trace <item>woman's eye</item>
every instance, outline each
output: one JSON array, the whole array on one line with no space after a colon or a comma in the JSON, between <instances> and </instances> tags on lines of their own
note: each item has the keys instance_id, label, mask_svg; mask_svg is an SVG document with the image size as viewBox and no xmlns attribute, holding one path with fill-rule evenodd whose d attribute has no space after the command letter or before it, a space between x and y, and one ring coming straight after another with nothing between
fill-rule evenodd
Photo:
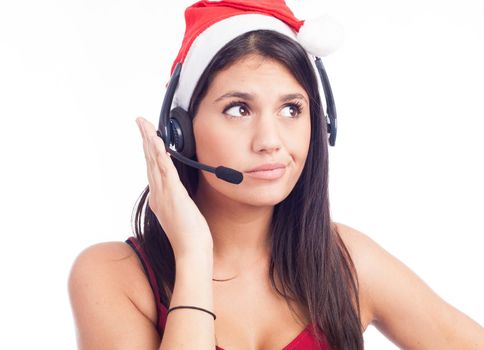
<instances>
[{"instance_id":1,"label":"woman's eye","mask_svg":"<svg viewBox=\"0 0 484 350\"><path fill-rule=\"evenodd\" d=\"M245 116L248 114L248 110L246 106L239 104L235 104L237 105L232 105L226 108L223 113L226 114L227 114L232 117L240 117Z\"/></svg>"},{"instance_id":2,"label":"woman's eye","mask_svg":"<svg viewBox=\"0 0 484 350\"><path fill-rule=\"evenodd\" d=\"M295 118L298 117L301 112L301 107L300 107L297 105L295 105L291 104L286 106L281 110L283 111L282 113L284 116L291 117Z\"/></svg>"}]
</instances>

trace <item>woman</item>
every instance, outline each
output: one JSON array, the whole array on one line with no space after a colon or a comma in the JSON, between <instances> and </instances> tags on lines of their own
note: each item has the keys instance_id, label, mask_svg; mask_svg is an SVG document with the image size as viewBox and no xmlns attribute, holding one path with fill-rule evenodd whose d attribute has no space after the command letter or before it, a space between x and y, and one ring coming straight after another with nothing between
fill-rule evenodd
<instances>
[{"instance_id":1,"label":"woman","mask_svg":"<svg viewBox=\"0 0 484 350\"><path fill-rule=\"evenodd\" d=\"M420 349L476 349L484 347L483 328L443 301L412 272L361 232L330 220L328 192L328 137L316 71L308 53L311 43L293 35L290 30L302 32L300 23L282 1L201 1L186 10L187 30L176 63L183 62L183 68L172 105L188 112L177 117L183 129L183 144L175 149L200 163L221 165L242 171L243 181L238 184L223 181L211 173L194 169L168 155L177 155L166 146L168 136L163 129L158 135L155 127L143 118L136 119L142 135L149 184L138 203L134 236L124 242L93 245L80 254L72 268L69 282L71 299L77 326L79 348L87 349L236 349L363 349L362 332L372 323L400 347Z\"/></svg>"}]
</instances>

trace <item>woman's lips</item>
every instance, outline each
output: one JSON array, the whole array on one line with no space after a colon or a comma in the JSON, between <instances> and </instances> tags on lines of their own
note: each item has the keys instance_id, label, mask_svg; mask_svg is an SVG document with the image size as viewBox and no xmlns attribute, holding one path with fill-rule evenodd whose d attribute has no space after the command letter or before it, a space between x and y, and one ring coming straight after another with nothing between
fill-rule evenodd
<instances>
[{"instance_id":1,"label":"woman's lips","mask_svg":"<svg viewBox=\"0 0 484 350\"><path fill-rule=\"evenodd\" d=\"M282 167L274 169L270 170L265 170L246 172L245 175L248 175L247 176L260 179L273 180L277 179L283 176L287 168L283 167Z\"/></svg>"}]
</instances>

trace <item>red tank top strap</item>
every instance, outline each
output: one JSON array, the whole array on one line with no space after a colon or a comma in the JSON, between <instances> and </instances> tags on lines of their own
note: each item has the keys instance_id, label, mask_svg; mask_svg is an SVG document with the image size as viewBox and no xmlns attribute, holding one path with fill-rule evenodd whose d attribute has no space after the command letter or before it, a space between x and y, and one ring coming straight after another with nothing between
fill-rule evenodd
<instances>
[{"instance_id":1,"label":"red tank top strap","mask_svg":"<svg viewBox=\"0 0 484 350\"><path fill-rule=\"evenodd\" d=\"M125 242L135 251L138 257L141 262L149 281L151 287L155 297L156 304L158 317L156 327L160 336L162 336L166 322L167 312L167 308L161 303L159 291L159 287L156 279L155 274L149 259L144 250L141 246L138 240L134 237L129 237Z\"/></svg>"}]
</instances>

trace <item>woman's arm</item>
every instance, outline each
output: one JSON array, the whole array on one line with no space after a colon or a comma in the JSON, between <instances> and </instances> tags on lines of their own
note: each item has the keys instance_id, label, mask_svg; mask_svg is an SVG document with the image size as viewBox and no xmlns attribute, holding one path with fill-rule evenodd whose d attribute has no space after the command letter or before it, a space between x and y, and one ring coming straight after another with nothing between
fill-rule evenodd
<instances>
[{"instance_id":1,"label":"woman's arm","mask_svg":"<svg viewBox=\"0 0 484 350\"><path fill-rule=\"evenodd\" d=\"M176 258L176 274L173 294L170 303L170 308L181 305L185 305L201 307L209 310L214 311L213 292L212 278L213 274L213 266L212 253L198 256L187 256ZM165 331L160 350L182 349L205 350L211 350L216 348L214 317L212 315L198 310L188 309L177 309L168 314Z\"/></svg>"},{"instance_id":2,"label":"woman's arm","mask_svg":"<svg viewBox=\"0 0 484 350\"><path fill-rule=\"evenodd\" d=\"M428 287L419 277L400 261L387 252L367 236L360 232L345 225L337 224L338 231L349 250L356 268L362 293L363 307L369 310L373 324L395 344L404 349L447 349L472 350L484 349L484 328L458 310L447 303Z\"/></svg>"}]
</instances>

